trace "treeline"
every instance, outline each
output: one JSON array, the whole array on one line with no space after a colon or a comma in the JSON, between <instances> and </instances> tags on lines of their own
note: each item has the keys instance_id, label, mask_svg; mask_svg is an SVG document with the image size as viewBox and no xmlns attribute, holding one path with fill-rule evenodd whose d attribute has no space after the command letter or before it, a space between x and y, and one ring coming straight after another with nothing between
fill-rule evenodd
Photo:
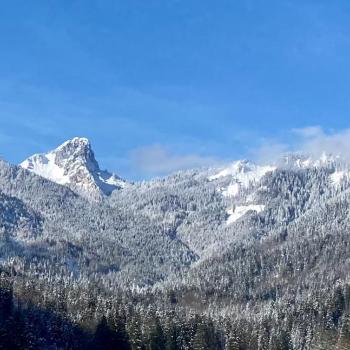
<instances>
[{"instance_id":1,"label":"treeline","mask_svg":"<svg viewBox=\"0 0 350 350\"><path fill-rule=\"evenodd\" d=\"M153 311L148 312L147 315L137 316L129 311L129 316L117 314L111 315L109 310L102 310L106 314L97 320L93 318L89 320L89 324L73 324L63 310L44 309L31 303L28 299L23 303L19 297L14 295L10 278L2 276L0 286L0 349L9 350L60 349L93 350L129 350L138 349L142 350L183 349L218 349L222 347L212 323L206 323L198 318L187 324L177 325L173 323L162 324L164 320Z\"/></svg>"},{"instance_id":2,"label":"treeline","mask_svg":"<svg viewBox=\"0 0 350 350\"><path fill-rule=\"evenodd\" d=\"M331 168L318 168L295 170L278 170L233 198L223 198L219 188L229 185L231 178L210 182L206 175L190 172L136 185L116 193L101 203L90 203L65 188L19 169L0 162L0 247L1 267L5 270L1 282L1 328L0 341L2 349L117 349L148 350L154 349L283 350L312 350L349 349L350 279L350 183L346 180L337 185L330 181ZM251 212L227 226L227 207L253 204L265 204L265 210L259 213Z\"/></svg>"},{"instance_id":3,"label":"treeline","mask_svg":"<svg viewBox=\"0 0 350 350\"><path fill-rule=\"evenodd\" d=\"M350 349L350 285L338 286L314 298L298 303L294 300L289 305L285 304L270 303L256 314L252 306L250 317L232 312L222 316L215 312L215 307L208 307L212 315L190 312L171 295L157 297L142 295L130 297L126 295L113 298L103 297L96 288L91 288L87 291L80 290L74 299L68 298L70 285L54 290L39 284L33 291L33 283L22 278L3 271L0 281L0 349L67 349L88 350L101 349L122 350L126 349L135 350L273 350L343 350ZM72 311L77 315L85 315L78 321L72 321ZM90 296L86 305L86 293ZM164 298L170 298L167 303Z\"/></svg>"}]
</instances>

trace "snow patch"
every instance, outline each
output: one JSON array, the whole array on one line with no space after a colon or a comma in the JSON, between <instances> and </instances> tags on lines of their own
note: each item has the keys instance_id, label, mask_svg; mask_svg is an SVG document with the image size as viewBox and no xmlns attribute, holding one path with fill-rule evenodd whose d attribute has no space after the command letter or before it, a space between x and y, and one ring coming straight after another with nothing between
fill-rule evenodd
<instances>
[{"instance_id":1,"label":"snow patch","mask_svg":"<svg viewBox=\"0 0 350 350\"><path fill-rule=\"evenodd\" d=\"M211 181L222 177L231 176L232 178L230 185L225 189L222 192L224 196L229 197L237 196L242 189L246 189L260 181L263 176L270 172L273 172L277 167L268 165L264 166L260 166L245 160L241 160L233 163L232 165L222 170L216 174L209 177Z\"/></svg>"},{"instance_id":2,"label":"snow patch","mask_svg":"<svg viewBox=\"0 0 350 350\"><path fill-rule=\"evenodd\" d=\"M322 152L322 153L319 157L314 155L310 155L297 153L293 153L283 156L281 167L286 166L289 168L301 168L299 169L315 168L330 167L342 159L339 155L335 156L331 154L327 154L326 152Z\"/></svg>"},{"instance_id":3,"label":"snow patch","mask_svg":"<svg viewBox=\"0 0 350 350\"><path fill-rule=\"evenodd\" d=\"M330 178L331 182L334 186L338 186L345 180L350 178L350 173L347 171L336 171L330 175Z\"/></svg>"},{"instance_id":4,"label":"snow patch","mask_svg":"<svg viewBox=\"0 0 350 350\"><path fill-rule=\"evenodd\" d=\"M20 166L23 168L33 172L45 178L62 185L66 185L70 183L69 177L64 173L64 169L58 166L55 162L56 158L56 154L52 152L45 154L40 154L34 155L21 163Z\"/></svg>"},{"instance_id":5,"label":"snow patch","mask_svg":"<svg viewBox=\"0 0 350 350\"><path fill-rule=\"evenodd\" d=\"M265 205L256 205L252 204L250 205L238 206L232 209L226 210L229 215L229 216L226 222L228 226L229 225L235 222L240 218L250 211L254 211L257 213L259 213L265 209Z\"/></svg>"},{"instance_id":6,"label":"snow patch","mask_svg":"<svg viewBox=\"0 0 350 350\"><path fill-rule=\"evenodd\" d=\"M335 185L339 185L344 178L345 174L345 172L343 171L338 171L334 172L334 173L330 175L331 182Z\"/></svg>"},{"instance_id":7,"label":"snow patch","mask_svg":"<svg viewBox=\"0 0 350 350\"><path fill-rule=\"evenodd\" d=\"M229 185L226 190L223 191L223 195L227 197L233 197L238 195L240 191L240 184L237 182Z\"/></svg>"}]
</instances>

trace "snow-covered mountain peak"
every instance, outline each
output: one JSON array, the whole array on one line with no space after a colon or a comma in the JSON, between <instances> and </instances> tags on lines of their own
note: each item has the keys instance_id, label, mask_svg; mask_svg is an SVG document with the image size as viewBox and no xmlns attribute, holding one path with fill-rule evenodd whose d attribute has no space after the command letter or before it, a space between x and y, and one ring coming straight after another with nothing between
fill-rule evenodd
<instances>
[{"instance_id":1,"label":"snow-covered mountain peak","mask_svg":"<svg viewBox=\"0 0 350 350\"><path fill-rule=\"evenodd\" d=\"M315 162L314 161L310 155L302 153L287 153L289 154L284 154L281 159L277 162L279 167L296 168L306 168L311 166Z\"/></svg>"},{"instance_id":2,"label":"snow-covered mountain peak","mask_svg":"<svg viewBox=\"0 0 350 350\"><path fill-rule=\"evenodd\" d=\"M231 177L231 183L227 188L223 190L223 195L228 196L235 196L239 194L241 190L246 189L250 186L255 184L266 174L275 170L277 167L270 165L266 165L262 166L254 163L247 160L240 160L236 161L227 167L222 169L217 173L209 177L209 180L214 180L218 179L222 177Z\"/></svg>"},{"instance_id":3,"label":"snow-covered mountain peak","mask_svg":"<svg viewBox=\"0 0 350 350\"><path fill-rule=\"evenodd\" d=\"M348 162L342 157L338 155L334 155L326 152L322 152L317 155L313 154L299 153L292 153L284 155L281 160L277 166L282 168L286 167L289 169L300 169L313 168L315 167L320 168L324 167L328 168L347 167L349 166Z\"/></svg>"},{"instance_id":4,"label":"snow-covered mountain peak","mask_svg":"<svg viewBox=\"0 0 350 350\"><path fill-rule=\"evenodd\" d=\"M63 167L78 166L83 165L88 168L91 172L99 171L99 167L92 150L91 145L88 139L75 137L71 140L66 141L55 150L54 149L56 164Z\"/></svg>"},{"instance_id":5,"label":"snow-covered mountain peak","mask_svg":"<svg viewBox=\"0 0 350 350\"><path fill-rule=\"evenodd\" d=\"M235 176L239 174L246 174L256 172L259 168L260 167L256 164L247 160L239 160L234 162L228 166L219 170L219 172L211 176L210 177L211 180L217 179L221 177L231 176Z\"/></svg>"},{"instance_id":6,"label":"snow-covered mountain peak","mask_svg":"<svg viewBox=\"0 0 350 350\"><path fill-rule=\"evenodd\" d=\"M88 138L82 138L76 137L65 142L54 150L44 154L36 154L23 161L20 166L39 175L59 184L66 185L76 192L80 194L94 199L98 198L102 195L109 195L113 190L125 187L126 182L117 176L106 171L101 170L96 160Z\"/></svg>"},{"instance_id":7,"label":"snow-covered mountain peak","mask_svg":"<svg viewBox=\"0 0 350 350\"><path fill-rule=\"evenodd\" d=\"M327 168L331 175L330 182L337 185L350 178L350 166L349 161L340 156L323 152L318 154L296 153L285 154L278 160L274 163L267 165L260 165L247 160L238 160L223 168L211 170L212 174L209 178L210 182L221 178L230 178L230 182L222 187L221 185L220 190L225 197L239 197L251 188L259 184L259 182L265 175L278 169L299 170L313 168Z\"/></svg>"},{"instance_id":8,"label":"snow-covered mountain peak","mask_svg":"<svg viewBox=\"0 0 350 350\"><path fill-rule=\"evenodd\" d=\"M75 137L73 139L65 141L65 142L56 148L55 152L59 153L60 152L67 154L65 155L67 156L71 156L75 154L82 154L87 151L91 151L91 146L90 142L87 138Z\"/></svg>"}]
</instances>

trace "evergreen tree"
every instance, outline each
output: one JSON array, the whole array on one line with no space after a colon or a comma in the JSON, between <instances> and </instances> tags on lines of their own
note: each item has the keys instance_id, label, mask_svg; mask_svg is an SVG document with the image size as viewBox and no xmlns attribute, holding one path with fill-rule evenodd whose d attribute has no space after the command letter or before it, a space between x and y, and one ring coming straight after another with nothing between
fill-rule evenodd
<instances>
[{"instance_id":1,"label":"evergreen tree","mask_svg":"<svg viewBox=\"0 0 350 350\"><path fill-rule=\"evenodd\" d=\"M342 320L339 334L339 338L337 344L337 350L345 350L350 349L350 317L348 314L344 314L342 318Z\"/></svg>"},{"instance_id":2,"label":"evergreen tree","mask_svg":"<svg viewBox=\"0 0 350 350\"><path fill-rule=\"evenodd\" d=\"M163 330L158 319L159 318L157 318L149 336L149 350L164 350L165 348L165 339L164 335Z\"/></svg>"},{"instance_id":3,"label":"evergreen tree","mask_svg":"<svg viewBox=\"0 0 350 350\"><path fill-rule=\"evenodd\" d=\"M118 350L116 339L115 332L112 331L108 324L107 320L105 316L103 316L96 329L94 337L92 344L92 349L95 350Z\"/></svg>"},{"instance_id":4,"label":"evergreen tree","mask_svg":"<svg viewBox=\"0 0 350 350\"><path fill-rule=\"evenodd\" d=\"M119 315L116 315L115 322L114 321L115 338L115 342L117 346L118 350L127 350L131 349L128 336L126 329L125 318Z\"/></svg>"},{"instance_id":5,"label":"evergreen tree","mask_svg":"<svg viewBox=\"0 0 350 350\"><path fill-rule=\"evenodd\" d=\"M143 350L146 348L145 347L141 330L140 325L140 321L137 316L134 316L131 321L128 327L128 333L130 341L130 345L132 350Z\"/></svg>"},{"instance_id":6,"label":"evergreen tree","mask_svg":"<svg viewBox=\"0 0 350 350\"><path fill-rule=\"evenodd\" d=\"M192 341L192 344L193 350L214 350L219 349L219 345L217 337L213 326L211 323L207 324L206 325L203 321L198 324L197 330Z\"/></svg>"}]
</instances>

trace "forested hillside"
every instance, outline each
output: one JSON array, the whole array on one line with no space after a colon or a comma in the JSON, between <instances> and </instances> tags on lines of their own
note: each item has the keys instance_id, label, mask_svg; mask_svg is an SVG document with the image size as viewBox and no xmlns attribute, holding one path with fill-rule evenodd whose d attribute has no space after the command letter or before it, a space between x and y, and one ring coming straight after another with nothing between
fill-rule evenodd
<instances>
[{"instance_id":1,"label":"forested hillside","mask_svg":"<svg viewBox=\"0 0 350 350\"><path fill-rule=\"evenodd\" d=\"M88 196L75 190L75 185L64 186L20 167L1 161L0 166L0 230L1 234L0 349L188 349L273 350L350 349L350 197L349 166L343 161L334 158L301 165L300 159L292 157L280 165L260 167L248 162L238 162L226 169L193 170L146 182L132 183L117 187L109 195Z\"/></svg>"}]
</instances>

